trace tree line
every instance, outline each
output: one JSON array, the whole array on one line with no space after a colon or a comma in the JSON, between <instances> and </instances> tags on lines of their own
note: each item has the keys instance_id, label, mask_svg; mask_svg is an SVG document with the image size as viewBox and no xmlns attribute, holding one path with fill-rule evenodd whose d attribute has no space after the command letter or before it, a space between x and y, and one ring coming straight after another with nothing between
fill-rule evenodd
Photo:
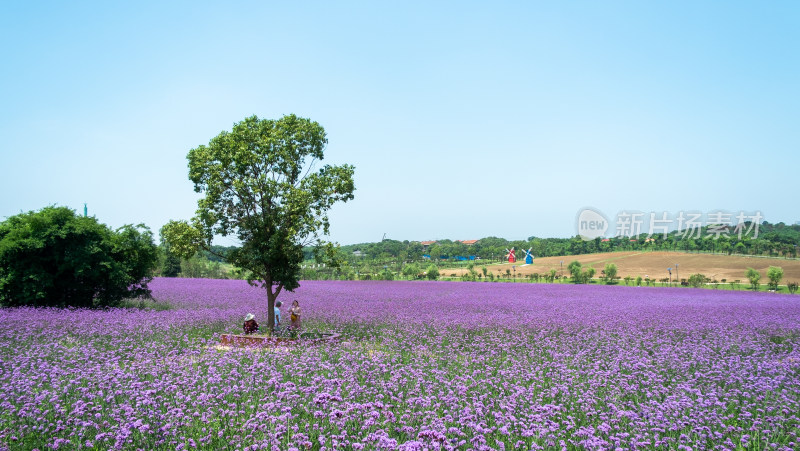
<instances>
[{"instance_id":1,"label":"tree line","mask_svg":"<svg viewBox=\"0 0 800 451\"><path fill-rule=\"evenodd\" d=\"M525 255L523 251L530 249L532 254L537 257L564 256L617 251L646 251L650 250L712 252L728 254L759 255L774 257L797 258L800 244L800 225L771 224L766 221L760 224L758 238L744 235L740 238L732 233L720 235L717 239L708 225L689 238L684 231L674 231L666 235L654 235L650 237L644 234L634 237L618 237L585 241L579 237L565 238L541 238L532 236L524 240L509 240L492 236L483 238L470 246L456 240L442 239L429 246L424 246L418 241L402 241L387 239L381 241L340 246L341 258L346 261L370 260L378 262L405 261L416 261L428 257L432 260L452 260L458 257L474 257L482 260L497 261L504 260L508 249L515 248L517 260L522 261ZM306 250L307 260L311 250Z\"/></svg>"}]
</instances>

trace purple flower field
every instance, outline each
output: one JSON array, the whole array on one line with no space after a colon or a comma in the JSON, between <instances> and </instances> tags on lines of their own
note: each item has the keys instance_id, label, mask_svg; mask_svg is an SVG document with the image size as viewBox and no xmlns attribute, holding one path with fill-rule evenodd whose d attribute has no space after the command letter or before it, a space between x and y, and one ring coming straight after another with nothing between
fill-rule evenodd
<instances>
[{"instance_id":1,"label":"purple flower field","mask_svg":"<svg viewBox=\"0 0 800 451\"><path fill-rule=\"evenodd\" d=\"M343 449L458 450L563 449L800 449L800 297L778 294L666 288L544 284L307 281L295 292L280 296L285 305L298 298L306 330L342 332L343 340L323 345L223 350L216 347L221 333L239 333L245 313L253 312L262 324L267 320L265 292L238 280L155 279L151 285L155 299L173 306L170 310L117 309L105 311L42 309L0 309L0 449L232 449Z\"/></svg>"}]
</instances>

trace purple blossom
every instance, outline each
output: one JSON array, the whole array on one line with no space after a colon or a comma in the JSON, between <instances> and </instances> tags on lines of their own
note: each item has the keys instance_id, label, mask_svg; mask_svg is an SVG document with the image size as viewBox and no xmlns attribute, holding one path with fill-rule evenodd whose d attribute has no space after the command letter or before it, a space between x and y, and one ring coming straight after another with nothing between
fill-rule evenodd
<instances>
[{"instance_id":1,"label":"purple blossom","mask_svg":"<svg viewBox=\"0 0 800 451\"><path fill-rule=\"evenodd\" d=\"M175 279L155 279L151 284L156 299L174 306L171 310L0 309L0 413L0 449L93 447L97 449L571 449L707 449L746 446L792 449L800 428L800 305L795 296L744 292L610 286L426 282L304 282L296 292L282 295L301 302L306 329L342 332L342 341L314 346L295 345L258 349L216 349L220 333L239 333L246 312L266 317L265 292L240 281Z\"/></svg>"}]
</instances>

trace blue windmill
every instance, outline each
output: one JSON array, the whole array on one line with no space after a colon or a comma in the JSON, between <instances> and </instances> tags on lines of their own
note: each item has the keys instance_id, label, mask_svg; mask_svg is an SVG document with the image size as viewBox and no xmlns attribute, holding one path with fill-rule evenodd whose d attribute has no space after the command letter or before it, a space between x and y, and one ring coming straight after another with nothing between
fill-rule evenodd
<instances>
[{"instance_id":1,"label":"blue windmill","mask_svg":"<svg viewBox=\"0 0 800 451\"><path fill-rule=\"evenodd\" d=\"M525 263L528 264L532 264L534 258L532 254L531 253L531 249L533 248L529 248L526 252L523 248L523 253L524 251L526 255L525 258Z\"/></svg>"}]
</instances>

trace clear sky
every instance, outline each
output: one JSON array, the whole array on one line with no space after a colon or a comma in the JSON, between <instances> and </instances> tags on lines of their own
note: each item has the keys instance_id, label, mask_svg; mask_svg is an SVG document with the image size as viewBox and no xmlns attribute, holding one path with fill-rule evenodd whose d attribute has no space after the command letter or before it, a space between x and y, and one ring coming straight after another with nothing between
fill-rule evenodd
<instances>
[{"instance_id":1,"label":"clear sky","mask_svg":"<svg viewBox=\"0 0 800 451\"><path fill-rule=\"evenodd\" d=\"M551 237L574 236L577 211L591 205L610 216L620 211L761 211L767 221L793 223L800 220L797 171L800 160L800 2L679 1L671 2L300 2L11 2L0 4L0 219L56 203L81 211L87 202L90 214L112 227L143 222L155 232L170 219L190 219L198 199L187 176L186 153L246 117L278 118L291 112L320 122L330 137L325 162L355 165L356 198L331 210L331 239L346 244L391 238L400 240Z\"/></svg>"}]
</instances>

